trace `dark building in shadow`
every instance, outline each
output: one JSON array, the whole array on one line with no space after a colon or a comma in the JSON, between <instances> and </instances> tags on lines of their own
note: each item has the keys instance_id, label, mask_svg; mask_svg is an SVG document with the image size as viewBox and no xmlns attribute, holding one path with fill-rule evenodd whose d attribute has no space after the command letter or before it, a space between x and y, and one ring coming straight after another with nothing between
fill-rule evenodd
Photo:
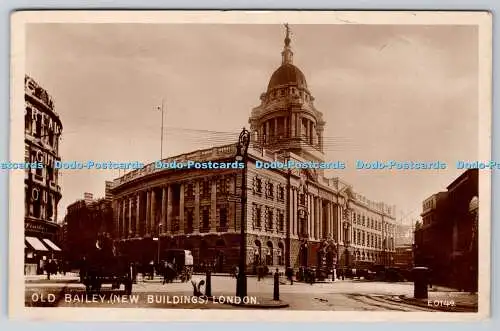
<instances>
[{"instance_id":1,"label":"dark building in shadow","mask_svg":"<svg viewBox=\"0 0 500 331\"><path fill-rule=\"evenodd\" d=\"M67 207L67 213L64 220L65 234L63 246L65 252L65 257L73 268L78 267L78 264L87 253L92 250L95 245L98 234L106 232L113 233L113 213L110 201L105 199L106 198L94 200L90 193L85 193L85 199L76 201Z\"/></svg>"},{"instance_id":2,"label":"dark building in shadow","mask_svg":"<svg viewBox=\"0 0 500 331\"><path fill-rule=\"evenodd\" d=\"M463 173L447 187L447 191L437 193L424 200L422 213L423 223L421 227L415 230L415 266L428 266L431 270L432 283L454 287L461 290L477 291L478 256L477 245L477 212L478 190L478 169L470 169Z\"/></svg>"}]
</instances>

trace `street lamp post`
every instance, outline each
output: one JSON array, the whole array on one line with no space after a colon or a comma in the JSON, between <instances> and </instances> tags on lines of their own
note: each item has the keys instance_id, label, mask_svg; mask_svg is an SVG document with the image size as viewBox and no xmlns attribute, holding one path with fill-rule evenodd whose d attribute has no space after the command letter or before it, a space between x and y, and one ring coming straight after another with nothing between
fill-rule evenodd
<instances>
[{"instance_id":1,"label":"street lamp post","mask_svg":"<svg viewBox=\"0 0 500 331\"><path fill-rule=\"evenodd\" d=\"M239 271L237 283L236 295L242 299L247 296L246 258L246 192L246 177L247 155L250 139L250 132L244 128L240 134L237 146L237 150L235 158L237 162L243 162L241 192L241 212L240 231L241 235L240 244L240 252Z\"/></svg>"},{"instance_id":2,"label":"street lamp post","mask_svg":"<svg viewBox=\"0 0 500 331\"><path fill-rule=\"evenodd\" d=\"M158 236L152 239L155 241L158 241L157 246L157 263L159 266L160 260L160 252L161 242L160 237L162 224L158 224Z\"/></svg>"},{"instance_id":3,"label":"street lamp post","mask_svg":"<svg viewBox=\"0 0 500 331\"><path fill-rule=\"evenodd\" d=\"M158 265L160 262L160 253L161 241L161 237L160 237L162 225L161 223L159 224L158 225L158 245L157 250L158 248L157 257Z\"/></svg>"}]
</instances>

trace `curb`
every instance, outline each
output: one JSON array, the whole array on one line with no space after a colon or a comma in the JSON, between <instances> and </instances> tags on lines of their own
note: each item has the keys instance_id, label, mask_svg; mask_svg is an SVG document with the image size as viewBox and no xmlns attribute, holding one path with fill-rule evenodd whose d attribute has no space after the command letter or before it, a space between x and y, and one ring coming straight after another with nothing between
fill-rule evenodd
<instances>
[{"instance_id":1,"label":"curb","mask_svg":"<svg viewBox=\"0 0 500 331\"><path fill-rule=\"evenodd\" d=\"M25 283L65 283L63 284L70 283L80 283L80 280L78 279L49 279L51 280L43 279L27 279L29 280L25 280Z\"/></svg>"},{"instance_id":2,"label":"curb","mask_svg":"<svg viewBox=\"0 0 500 331\"><path fill-rule=\"evenodd\" d=\"M237 307L251 308L270 309L274 309L285 308L289 307L289 304L281 300L277 301L273 300L269 300L268 302L264 302L255 304L247 303L238 303L240 304L234 303L226 303L228 304Z\"/></svg>"}]
</instances>

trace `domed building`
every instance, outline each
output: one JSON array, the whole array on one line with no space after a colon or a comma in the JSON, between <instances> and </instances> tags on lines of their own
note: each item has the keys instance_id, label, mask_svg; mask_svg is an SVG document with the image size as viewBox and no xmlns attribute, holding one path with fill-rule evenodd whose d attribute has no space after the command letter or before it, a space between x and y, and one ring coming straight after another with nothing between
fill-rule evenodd
<instances>
[{"instance_id":1,"label":"domed building","mask_svg":"<svg viewBox=\"0 0 500 331\"><path fill-rule=\"evenodd\" d=\"M260 95L260 104L252 110L250 118L251 138L246 169L198 169L182 167L159 168L153 163L114 180L112 189L116 235L124 251L143 263L162 260L163 250L174 248L192 250L195 267L206 263L213 264L217 271L228 271L239 263L241 242L242 182L245 178L245 233L247 272L255 271L258 265L267 265L269 269L291 267L297 270L301 267L315 267L327 274L336 268L351 268L374 264L388 264L390 254L394 253L395 219L395 207L381 202L372 201L355 192L352 186L337 177L326 179L322 168L260 168L258 164L276 162L324 162L323 134L325 123L322 114L314 105L314 97L309 89L305 75L294 63L288 27L280 66L272 73L266 91ZM162 160L164 164L185 164L189 161L200 162L235 162L237 150L236 143L192 152Z\"/></svg>"},{"instance_id":2,"label":"domed building","mask_svg":"<svg viewBox=\"0 0 500 331\"><path fill-rule=\"evenodd\" d=\"M261 95L261 104L253 110L249 122L254 135L261 146L271 151L288 151L310 160L319 161L324 160L323 147L323 133L325 123L322 118L322 113L314 107L314 98L308 88L305 76L301 70L293 64L293 52L290 45L289 31L287 30L284 49L282 53L282 63L271 76L266 92Z\"/></svg>"}]
</instances>

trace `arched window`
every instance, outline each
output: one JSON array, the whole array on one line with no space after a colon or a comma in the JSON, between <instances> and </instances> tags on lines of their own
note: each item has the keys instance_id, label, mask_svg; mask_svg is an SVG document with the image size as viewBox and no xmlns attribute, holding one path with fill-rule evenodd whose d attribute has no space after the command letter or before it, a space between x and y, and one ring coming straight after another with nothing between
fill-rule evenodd
<instances>
[{"instance_id":1,"label":"arched window","mask_svg":"<svg viewBox=\"0 0 500 331\"><path fill-rule=\"evenodd\" d=\"M278 245L278 249L277 253L278 259L278 263L279 265L283 265L285 264L284 251L284 246L282 242L281 241Z\"/></svg>"},{"instance_id":2,"label":"arched window","mask_svg":"<svg viewBox=\"0 0 500 331\"><path fill-rule=\"evenodd\" d=\"M260 264L262 252L261 242L258 240L255 241L254 259L254 264L258 265L259 264Z\"/></svg>"},{"instance_id":3,"label":"arched window","mask_svg":"<svg viewBox=\"0 0 500 331\"><path fill-rule=\"evenodd\" d=\"M268 241L267 244L266 261L266 265L273 265L274 263L273 245L271 241Z\"/></svg>"}]
</instances>

